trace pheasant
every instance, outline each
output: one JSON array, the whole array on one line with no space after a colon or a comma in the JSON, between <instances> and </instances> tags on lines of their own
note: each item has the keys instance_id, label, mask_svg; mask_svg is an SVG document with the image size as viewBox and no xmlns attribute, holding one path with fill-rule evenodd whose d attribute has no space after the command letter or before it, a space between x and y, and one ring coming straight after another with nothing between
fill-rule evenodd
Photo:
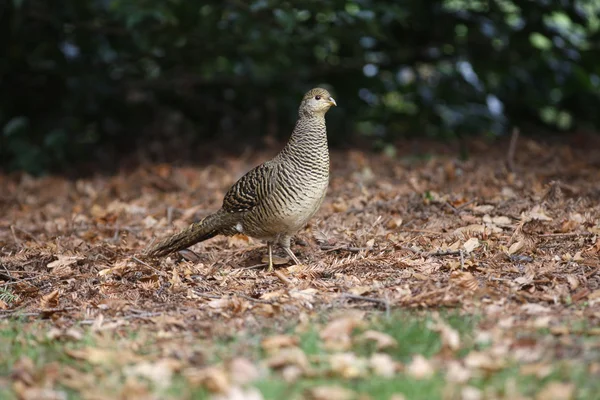
<instances>
[{"instance_id":1,"label":"pheasant","mask_svg":"<svg viewBox=\"0 0 600 400\"><path fill-rule=\"evenodd\" d=\"M325 115L331 106L337 106L336 102L327 90L315 87L304 95L299 108L299 116L288 143L274 158L254 168L243 176L229 189L224 198L221 209L151 247L145 254L152 256L163 256L190 246L218 235L234 235L240 233L267 242L269 260L268 271L273 269L272 245L280 245L283 249L296 264L301 264L290 248L290 239L305 226L322 204L329 184L329 157L325 119Z\"/></svg>"}]
</instances>

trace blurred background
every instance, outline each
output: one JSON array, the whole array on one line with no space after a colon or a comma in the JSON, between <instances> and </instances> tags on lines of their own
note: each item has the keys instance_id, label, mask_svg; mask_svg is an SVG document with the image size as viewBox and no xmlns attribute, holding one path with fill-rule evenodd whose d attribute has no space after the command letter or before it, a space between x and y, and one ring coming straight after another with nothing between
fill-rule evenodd
<instances>
[{"instance_id":1,"label":"blurred background","mask_svg":"<svg viewBox=\"0 0 600 400\"><path fill-rule=\"evenodd\" d=\"M245 0L194 1L184 0L4 0L0 5L0 167L7 171L22 170L35 174L73 170L87 164L100 168L114 168L124 156L143 161L196 161L217 148L233 152L283 143L291 132L302 93L314 86L323 85L331 90L340 106L327 114L331 146L358 146L393 155L396 141L409 137L460 141L476 136L492 139L505 137L517 126L523 135L567 135L574 132L596 132L600 126L600 0L463 1L459 0L326 0L304 1Z\"/></svg>"}]
</instances>

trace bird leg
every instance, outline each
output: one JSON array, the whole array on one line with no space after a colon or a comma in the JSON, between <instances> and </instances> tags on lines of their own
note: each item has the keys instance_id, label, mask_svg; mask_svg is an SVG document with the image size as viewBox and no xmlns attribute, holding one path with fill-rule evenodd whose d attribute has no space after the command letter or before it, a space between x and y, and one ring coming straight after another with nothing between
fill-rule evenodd
<instances>
[{"instance_id":1,"label":"bird leg","mask_svg":"<svg viewBox=\"0 0 600 400\"><path fill-rule=\"evenodd\" d=\"M283 248L285 251L290 257L294 262L295 265L299 265L301 264L297 257L295 256L290 247L283 247Z\"/></svg>"},{"instance_id":2,"label":"bird leg","mask_svg":"<svg viewBox=\"0 0 600 400\"><path fill-rule=\"evenodd\" d=\"M269 262L267 272L271 272L273 269L272 250L272 243L270 242L267 243L268 249Z\"/></svg>"},{"instance_id":3,"label":"bird leg","mask_svg":"<svg viewBox=\"0 0 600 400\"><path fill-rule=\"evenodd\" d=\"M297 257L294 254L291 249L291 237L289 236L283 236L279 238L279 244L293 261L295 265L299 265L301 264Z\"/></svg>"}]
</instances>

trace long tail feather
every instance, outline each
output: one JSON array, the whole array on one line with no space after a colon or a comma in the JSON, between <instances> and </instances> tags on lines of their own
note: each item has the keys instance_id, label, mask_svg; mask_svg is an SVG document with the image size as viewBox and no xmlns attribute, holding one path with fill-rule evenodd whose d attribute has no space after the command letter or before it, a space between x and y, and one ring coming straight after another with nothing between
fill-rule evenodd
<instances>
[{"instance_id":1,"label":"long tail feather","mask_svg":"<svg viewBox=\"0 0 600 400\"><path fill-rule=\"evenodd\" d=\"M187 228L159 242L146 251L147 256L157 257L164 256L169 254L189 247L195 244L213 237L221 233L229 221L226 214L219 212L208 216L201 220L192 224Z\"/></svg>"}]
</instances>

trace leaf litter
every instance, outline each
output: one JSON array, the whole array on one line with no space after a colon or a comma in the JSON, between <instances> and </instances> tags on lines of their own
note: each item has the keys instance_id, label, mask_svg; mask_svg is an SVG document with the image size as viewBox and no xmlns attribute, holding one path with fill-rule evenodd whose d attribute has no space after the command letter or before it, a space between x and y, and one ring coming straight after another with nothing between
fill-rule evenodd
<instances>
[{"instance_id":1,"label":"leaf litter","mask_svg":"<svg viewBox=\"0 0 600 400\"><path fill-rule=\"evenodd\" d=\"M488 393L469 384L471 380L499 371L516 361L523 376L551 377L558 359L584 364L591 373L600 374L599 349L573 335L597 335L600 318L600 175L597 153L557 144L526 146L516 156L517 171L507 170L500 150L489 147L465 162L441 155L422 162L387 158L354 151L333 153L331 186L323 206L313 221L297 236L293 248L303 264L290 266L283 253L277 253L277 274L265 273L264 245L246 236L218 237L163 259L146 259L142 250L157 237L172 233L219 207L223 194L239 175L269 156L257 154L249 158L224 158L216 165L192 168L150 164L115 175L71 180L54 176L34 179L24 174L0 175L0 249L0 301L0 322L5 327L16 317L47 321L39 342L81 343L87 328L107 344L64 349L68 359L87 362L96 374L112 376L106 368L119 370L120 395L142 397L166 389L182 376L191 387L201 387L219 399L263 398L251 384L275 372L288 382L318 377L346 380L376 376L391 378L401 373L420 381L441 373L449 384L459 386L457 398L484 398ZM21 398L62 398L59 384L91 398L95 387L85 370L68 365L58 368L52 363L39 367L24 355L12 367L11 388ZM431 310L435 316L428 329L440 336L441 348L432 358L420 353L401 361L392 353L406 344L366 323L372 313L400 309ZM262 362L256 365L256 355L238 355L226 362L208 362L206 345L239 332L259 332L265 327L281 326L290 321L298 322L294 333L274 333L261 338ZM473 335L476 348L465 348L467 340L435 312L446 307L481 318ZM333 383L304 391L305 398L358 398L361 394ZM569 382L550 380L534 398L574 398L578 388ZM316 359L302 348L300 335L317 326L324 356ZM160 348L145 352L141 339L123 340L123 334L141 330L162 343ZM371 343L376 351L370 355L359 354L355 348ZM324 323L316 322L323 313L330 315ZM535 336L541 328L553 335ZM405 398L400 392L391 398Z\"/></svg>"}]
</instances>

